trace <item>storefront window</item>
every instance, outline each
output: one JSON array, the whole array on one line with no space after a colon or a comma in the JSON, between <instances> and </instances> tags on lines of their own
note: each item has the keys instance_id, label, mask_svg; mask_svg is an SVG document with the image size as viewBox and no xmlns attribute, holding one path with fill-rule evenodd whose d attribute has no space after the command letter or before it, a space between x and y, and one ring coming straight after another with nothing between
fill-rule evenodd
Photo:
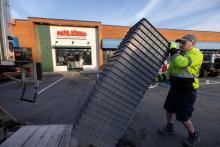
<instances>
[{"instance_id":1,"label":"storefront window","mask_svg":"<svg viewBox=\"0 0 220 147\"><path fill-rule=\"evenodd\" d=\"M80 68L80 59L83 59L83 65L90 65L92 64L91 59L91 49L56 49L56 66L62 66L67 65L69 69L70 68Z\"/></svg>"},{"instance_id":2,"label":"storefront window","mask_svg":"<svg viewBox=\"0 0 220 147\"><path fill-rule=\"evenodd\" d=\"M67 55L67 51L58 49L56 51L56 65L58 66L67 65L68 58Z\"/></svg>"},{"instance_id":3,"label":"storefront window","mask_svg":"<svg viewBox=\"0 0 220 147\"><path fill-rule=\"evenodd\" d=\"M107 64L108 63L115 52L117 50L113 49L109 49L107 50L103 50L103 60L104 64Z\"/></svg>"}]
</instances>

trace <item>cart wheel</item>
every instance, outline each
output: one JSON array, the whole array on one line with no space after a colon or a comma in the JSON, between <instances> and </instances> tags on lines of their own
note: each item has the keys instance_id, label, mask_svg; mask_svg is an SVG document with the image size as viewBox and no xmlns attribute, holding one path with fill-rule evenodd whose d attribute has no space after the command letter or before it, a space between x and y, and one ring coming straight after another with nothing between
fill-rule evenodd
<instances>
[{"instance_id":1,"label":"cart wheel","mask_svg":"<svg viewBox=\"0 0 220 147\"><path fill-rule=\"evenodd\" d=\"M128 127L123 135L116 146L117 147L136 147L137 143L137 138L138 140L136 132L132 129L133 128Z\"/></svg>"},{"instance_id":2,"label":"cart wheel","mask_svg":"<svg viewBox=\"0 0 220 147\"><path fill-rule=\"evenodd\" d=\"M135 147L135 143L132 142L125 139L120 139L119 142L116 147Z\"/></svg>"}]
</instances>

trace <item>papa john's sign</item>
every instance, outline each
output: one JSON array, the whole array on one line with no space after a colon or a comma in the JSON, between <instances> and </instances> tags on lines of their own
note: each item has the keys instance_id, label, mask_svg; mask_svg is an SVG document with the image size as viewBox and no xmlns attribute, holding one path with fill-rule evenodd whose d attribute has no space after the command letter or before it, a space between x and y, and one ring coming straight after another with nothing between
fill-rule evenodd
<instances>
[{"instance_id":1,"label":"papa john's sign","mask_svg":"<svg viewBox=\"0 0 220 147\"><path fill-rule=\"evenodd\" d=\"M87 36L87 33L82 31L72 30L59 30L58 32L57 30L56 36L57 34L57 39L74 39L81 40L85 40Z\"/></svg>"}]
</instances>

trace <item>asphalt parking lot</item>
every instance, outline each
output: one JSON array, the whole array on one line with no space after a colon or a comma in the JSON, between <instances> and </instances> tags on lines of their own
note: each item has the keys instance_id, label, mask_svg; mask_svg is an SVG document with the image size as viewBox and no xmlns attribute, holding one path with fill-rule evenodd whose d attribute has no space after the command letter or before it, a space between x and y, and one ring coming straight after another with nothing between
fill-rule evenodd
<instances>
[{"instance_id":1,"label":"asphalt parking lot","mask_svg":"<svg viewBox=\"0 0 220 147\"><path fill-rule=\"evenodd\" d=\"M63 74L50 75L44 76L43 80L40 84L40 88L39 89L40 93L37 98L36 103L30 103L18 100L21 93L21 84L11 81L0 81L0 105L6 109L20 121L32 124L62 124L74 122L74 118L84 98L89 92L91 87L97 78L97 74L92 74L86 73L82 74L76 73L61 73ZM168 137L162 137L157 135L157 129L163 126L165 121L164 111L162 107L168 90L167 86L162 85L162 86L151 89L147 91L134 116L130 123L127 133L132 132L133 135L137 137L136 141L140 147L179 147L181 138L186 136L187 134L182 125L178 121L175 124L177 135ZM219 147L220 141L220 98L220 77L216 77L214 78L205 78L201 79L201 86L199 90L195 107L196 108L192 119L201 137L201 141L198 147ZM33 85L29 84L26 95L27 98L33 98Z\"/></svg>"}]
</instances>

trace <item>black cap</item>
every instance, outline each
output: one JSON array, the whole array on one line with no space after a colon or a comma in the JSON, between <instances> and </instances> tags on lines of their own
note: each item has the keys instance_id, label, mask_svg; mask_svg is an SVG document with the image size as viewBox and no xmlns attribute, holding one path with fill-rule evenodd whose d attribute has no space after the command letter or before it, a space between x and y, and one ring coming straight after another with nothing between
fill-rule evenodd
<instances>
[{"instance_id":1,"label":"black cap","mask_svg":"<svg viewBox=\"0 0 220 147\"><path fill-rule=\"evenodd\" d=\"M197 41L195 36L191 34L188 34L184 35L181 39L177 39L176 42L187 41L196 42Z\"/></svg>"}]
</instances>

